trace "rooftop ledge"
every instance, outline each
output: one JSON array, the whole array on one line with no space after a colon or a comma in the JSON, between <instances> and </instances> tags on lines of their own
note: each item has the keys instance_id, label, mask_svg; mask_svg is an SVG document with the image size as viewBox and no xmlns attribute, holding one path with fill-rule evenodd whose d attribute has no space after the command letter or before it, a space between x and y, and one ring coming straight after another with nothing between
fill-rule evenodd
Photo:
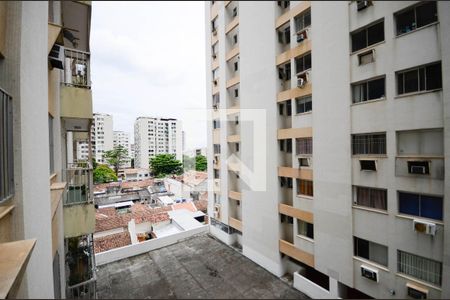
<instances>
[{"instance_id":1,"label":"rooftop ledge","mask_svg":"<svg viewBox=\"0 0 450 300\"><path fill-rule=\"evenodd\" d=\"M32 251L36 243L36 239L32 239L28 240L24 240L0 244L0 298L3 299L11 295L19 285Z\"/></svg>"}]
</instances>

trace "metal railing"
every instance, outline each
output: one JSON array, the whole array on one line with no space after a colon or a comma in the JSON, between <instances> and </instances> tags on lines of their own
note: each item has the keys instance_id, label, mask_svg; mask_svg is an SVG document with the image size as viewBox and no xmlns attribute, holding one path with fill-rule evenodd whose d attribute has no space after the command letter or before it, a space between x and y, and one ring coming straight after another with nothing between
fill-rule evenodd
<instances>
[{"instance_id":1,"label":"metal railing","mask_svg":"<svg viewBox=\"0 0 450 300\"><path fill-rule=\"evenodd\" d=\"M85 162L79 163L69 164L67 169L65 170L67 186L67 192L64 201L64 205L82 204L89 203L93 202L93 175L92 168L89 163Z\"/></svg>"},{"instance_id":2,"label":"metal railing","mask_svg":"<svg viewBox=\"0 0 450 300\"><path fill-rule=\"evenodd\" d=\"M93 240L92 235L88 235L84 236L67 239L66 269L68 272L67 277L66 298L71 299L96 299L96 290L95 259Z\"/></svg>"},{"instance_id":3,"label":"metal railing","mask_svg":"<svg viewBox=\"0 0 450 300\"><path fill-rule=\"evenodd\" d=\"M82 51L71 49L65 49L64 53L65 57L64 66L64 84L72 86L90 88L91 84L90 79L90 53Z\"/></svg>"}]
</instances>

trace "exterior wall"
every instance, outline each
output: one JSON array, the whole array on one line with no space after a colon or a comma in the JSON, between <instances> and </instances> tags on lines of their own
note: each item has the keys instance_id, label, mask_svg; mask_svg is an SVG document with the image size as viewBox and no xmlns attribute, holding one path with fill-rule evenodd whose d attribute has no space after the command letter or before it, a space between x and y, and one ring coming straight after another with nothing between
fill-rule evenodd
<instances>
[{"instance_id":1,"label":"exterior wall","mask_svg":"<svg viewBox=\"0 0 450 300\"><path fill-rule=\"evenodd\" d=\"M129 133L121 131L114 131L113 134L113 147L116 147L120 145L124 147L128 152L128 158L122 166L123 168L127 168L131 167L131 158L133 158L131 151L130 137Z\"/></svg>"}]
</instances>

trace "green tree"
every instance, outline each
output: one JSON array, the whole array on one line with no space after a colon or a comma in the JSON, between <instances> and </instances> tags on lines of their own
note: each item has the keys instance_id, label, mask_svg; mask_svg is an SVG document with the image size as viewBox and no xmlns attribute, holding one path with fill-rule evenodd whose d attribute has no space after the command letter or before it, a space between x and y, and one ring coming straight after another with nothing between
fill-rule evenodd
<instances>
[{"instance_id":1,"label":"green tree","mask_svg":"<svg viewBox=\"0 0 450 300\"><path fill-rule=\"evenodd\" d=\"M170 174L175 174L179 175L183 173L183 167L180 161L176 159L175 155L171 154L160 154L156 156L151 158L150 159L150 166L155 177L163 177Z\"/></svg>"},{"instance_id":2,"label":"green tree","mask_svg":"<svg viewBox=\"0 0 450 300\"><path fill-rule=\"evenodd\" d=\"M119 145L112 150L106 151L103 156L106 160L109 165L113 167L116 175L117 177L120 165L124 164L124 163L128 157L128 150L124 147L120 145Z\"/></svg>"},{"instance_id":3,"label":"green tree","mask_svg":"<svg viewBox=\"0 0 450 300\"><path fill-rule=\"evenodd\" d=\"M206 171L207 169L207 158L205 156L201 155L197 155L195 158L195 170L198 171Z\"/></svg>"},{"instance_id":4,"label":"green tree","mask_svg":"<svg viewBox=\"0 0 450 300\"><path fill-rule=\"evenodd\" d=\"M96 169L98 165L95 158L92 158L92 168L95 170Z\"/></svg>"},{"instance_id":5,"label":"green tree","mask_svg":"<svg viewBox=\"0 0 450 300\"><path fill-rule=\"evenodd\" d=\"M183 155L183 166L184 170L193 170L195 167L195 163L194 158L186 155Z\"/></svg>"},{"instance_id":6,"label":"green tree","mask_svg":"<svg viewBox=\"0 0 450 300\"><path fill-rule=\"evenodd\" d=\"M99 165L94 169L93 173L93 177L94 183L98 184L99 183L105 183L115 181L117 181L118 178L114 171L106 165Z\"/></svg>"}]
</instances>

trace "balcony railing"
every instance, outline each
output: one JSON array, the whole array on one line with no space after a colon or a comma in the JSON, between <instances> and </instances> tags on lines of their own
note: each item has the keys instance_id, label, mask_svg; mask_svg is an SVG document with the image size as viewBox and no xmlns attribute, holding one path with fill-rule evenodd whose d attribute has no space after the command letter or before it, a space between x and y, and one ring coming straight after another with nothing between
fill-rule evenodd
<instances>
[{"instance_id":1,"label":"balcony railing","mask_svg":"<svg viewBox=\"0 0 450 300\"><path fill-rule=\"evenodd\" d=\"M93 193L92 189L93 183L93 177L92 168L89 163L80 163L70 164L66 170L67 193L64 201L64 205L82 204L89 203L93 202Z\"/></svg>"},{"instance_id":2,"label":"balcony railing","mask_svg":"<svg viewBox=\"0 0 450 300\"><path fill-rule=\"evenodd\" d=\"M67 239L67 248L66 261L68 274L67 275L67 282L66 297L69 299L96 299L96 287L95 264L95 257L94 252L93 239L91 235L86 235L86 236L71 238Z\"/></svg>"},{"instance_id":3,"label":"balcony railing","mask_svg":"<svg viewBox=\"0 0 450 300\"><path fill-rule=\"evenodd\" d=\"M91 84L90 79L90 53L72 49L65 49L64 74L64 84L71 86L86 88L90 88Z\"/></svg>"}]
</instances>

